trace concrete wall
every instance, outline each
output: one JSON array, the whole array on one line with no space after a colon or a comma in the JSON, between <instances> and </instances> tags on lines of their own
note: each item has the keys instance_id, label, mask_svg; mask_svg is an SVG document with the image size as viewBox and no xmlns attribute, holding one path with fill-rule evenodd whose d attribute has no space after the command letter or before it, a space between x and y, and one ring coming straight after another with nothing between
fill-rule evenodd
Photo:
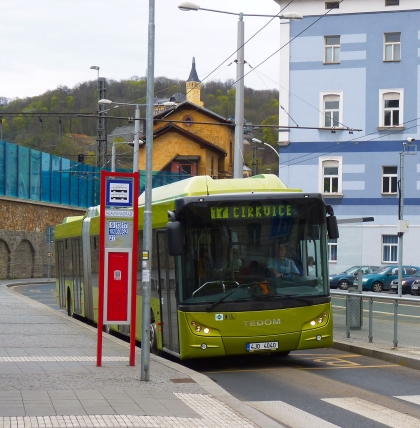
<instances>
[{"instance_id":1,"label":"concrete wall","mask_svg":"<svg viewBox=\"0 0 420 428\"><path fill-rule=\"evenodd\" d=\"M48 227L61 223L65 217L84 214L85 210L50 204L46 204L1 197L0 202L0 279L25 278L47 277L49 271L51 276L55 276L55 262L54 243L48 243L45 232Z\"/></svg>"}]
</instances>

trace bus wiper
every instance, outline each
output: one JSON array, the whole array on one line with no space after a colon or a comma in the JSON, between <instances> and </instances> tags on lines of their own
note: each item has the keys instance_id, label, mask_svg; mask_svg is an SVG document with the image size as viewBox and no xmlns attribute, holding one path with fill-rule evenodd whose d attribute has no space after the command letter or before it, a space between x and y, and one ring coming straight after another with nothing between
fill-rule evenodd
<instances>
[{"instance_id":1,"label":"bus wiper","mask_svg":"<svg viewBox=\"0 0 420 428\"><path fill-rule=\"evenodd\" d=\"M308 298L302 297L303 296L296 294L292 294L294 295L282 295L282 297L286 299L287 298L293 298L293 299L301 301L308 304L312 304L313 303L312 301L307 299Z\"/></svg>"},{"instance_id":2,"label":"bus wiper","mask_svg":"<svg viewBox=\"0 0 420 428\"><path fill-rule=\"evenodd\" d=\"M220 298L207 307L206 310L207 312L211 310L220 303L232 294L239 289L243 287L250 286L257 284L260 284L256 282L250 282L252 283L240 284L235 288L231 290L231 291L224 295Z\"/></svg>"}]
</instances>

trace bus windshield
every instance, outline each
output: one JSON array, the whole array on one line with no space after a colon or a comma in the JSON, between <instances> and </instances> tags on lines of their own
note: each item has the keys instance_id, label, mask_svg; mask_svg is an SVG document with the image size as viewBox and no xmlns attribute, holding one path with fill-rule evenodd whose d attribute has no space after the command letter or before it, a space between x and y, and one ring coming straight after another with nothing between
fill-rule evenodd
<instances>
[{"instance_id":1,"label":"bus windshield","mask_svg":"<svg viewBox=\"0 0 420 428\"><path fill-rule=\"evenodd\" d=\"M255 200L259 197L256 194L254 200L233 200L193 202L183 207L179 217L184 229L184 249L182 258L179 291L180 304L208 304L212 306L219 302L254 301L264 299L299 298L328 295L328 288L325 207L321 199L315 198Z\"/></svg>"}]
</instances>

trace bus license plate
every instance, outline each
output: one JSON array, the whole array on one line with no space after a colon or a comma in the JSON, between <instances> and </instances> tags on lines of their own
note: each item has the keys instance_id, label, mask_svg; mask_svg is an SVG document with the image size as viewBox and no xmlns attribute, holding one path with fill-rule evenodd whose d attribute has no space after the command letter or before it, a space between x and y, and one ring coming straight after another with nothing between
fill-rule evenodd
<instances>
[{"instance_id":1,"label":"bus license plate","mask_svg":"<svg viewBox=\"0 0 420 428\"><path fill-rule=\"evenodd\" d=\"M278 349L278 342L260 342L258 343L247 343L246 346L247 351L251 352L258 351L264 351Z\"/></svg>"}]
</instances>

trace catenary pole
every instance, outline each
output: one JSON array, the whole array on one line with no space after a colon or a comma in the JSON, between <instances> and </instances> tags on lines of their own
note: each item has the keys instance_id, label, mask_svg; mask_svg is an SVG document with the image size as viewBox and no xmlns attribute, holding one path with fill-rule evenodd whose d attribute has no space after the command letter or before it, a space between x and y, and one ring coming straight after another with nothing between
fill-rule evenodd
<instances>
[{"instance_id":1,"label":"catenary pole","mask_svg":"<svg viewBox=\"0 0 420 428\"><path fill-rule=\"evenodd\" d=\"M244 128L244 28L243 13L239 13L239 17L237 29L237 54L236 83L235 114L235 135L234 158L234 178L243 178L243 150Z\"/></svg>"},{"instance_id":2,"label":"catenary pole","mask_svg":"<svg viewBox=\"0 0 420 428\"><path fill-rule=\"evenodd\" d=\"M146 179L144 221L143 251L142 264L142 318L141 381L149 381L150 339L150 301L151 279L152 257L152 192L153 138L154 74L155 27L154 21L155 11L155 0L149 0L148 48L147 86L146 99Z\"/></svg>"}]
</instances>

